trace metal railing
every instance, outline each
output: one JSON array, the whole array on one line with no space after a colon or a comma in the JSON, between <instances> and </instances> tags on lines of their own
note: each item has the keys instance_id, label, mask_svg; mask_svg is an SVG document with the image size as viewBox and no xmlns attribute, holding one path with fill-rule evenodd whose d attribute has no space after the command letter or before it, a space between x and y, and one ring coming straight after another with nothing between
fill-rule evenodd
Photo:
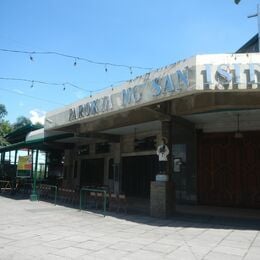
<instances>
[{"instance_id":1,"label":"metal railing","mask_svg":"<svg viewBox=\"0 0 260 260\"><path fill-rule=\"evenodd\" d=\"M4 190L8 189L9 190L13 189L12 188L11 181L5 180L0 180L0 189L2 192L2 188Z\"/></svg>"},{"instance_id":2,"label":"metal railing","mask_svg":"<svg viewBox=\"0 0 260 260\"><path fill-rule=\"evenodd\" d=\"M87 192L93 192L97 193L95 192L103 193L103 214L105 218L106 212L107 196L107 192L105 190L97 189L90 188L84 187L83 186L80 190L80 202L79 209L82 210L82 194L84 191ZM87 202L87 197L86 199L86 204Z\"/></svg>"},{"instance_id":3,"label":"metal railing","mask_svg":"<svg viewBox=\"0 0 260 260\"><path fill-rule=\"evenodd\" d=\"M40 184L38 187L38 200L40 200L41 194L43 190L50 190L50 192L53 187L55 191L54 194L54 203L56 206L57 202L57 193L58 189L57 186L53 185L45 184Z\"/></svg>"}]
</instances>

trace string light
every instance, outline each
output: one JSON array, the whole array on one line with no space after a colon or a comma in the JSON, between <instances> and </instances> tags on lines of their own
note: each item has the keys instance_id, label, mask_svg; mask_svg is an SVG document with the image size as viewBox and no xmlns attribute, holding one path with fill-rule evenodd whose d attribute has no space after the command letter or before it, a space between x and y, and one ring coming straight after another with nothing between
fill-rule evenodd
<instances>
[{"instance_id":1,"label":"string light","mask_svg":"<svg viewBox=\"0 0 260 260\"><path fill-rule=\"evenodd\" d=\"M106 87L94 90L88 90L80 87L70 82L65 82L61 83L51 82L36 80L21 78L14 78L4 77L0 77L0 80L17 81L28 82L31 84L30 86L32 89L35 85L35 83L44 85L61 86L63 87L63 90L66 90L66 87L70 86L77 89L90 93L90 94L92 98L92 93L96 92L94 93L100 92L109 88L110 87ZM113 88L111 89L114 90L113 86L116 84L120 84L126 82L130 82L127 80L120 80L122 81L117 81L113 83L113 84L109 86Z\"/></svg>"},{"instance_id":2,"label":"string light","mask_svg":"<svg viewBox=\"0 0 260 260\"><path fill-rule=\"evenodd\" d=\"M74 88L79 89L83 91L89 92L91 92L87 90L76 85L69 82L57 83L53 82L49 82L37 80L26 79L22 78L12 78L4 77L0 77L0 80L4 80L17 81L30 82L31 84L31 88L35 86L33 85L36 83L46 85L60 86L67 87L65 86L70 86Z\"/></svg>"},{"instance_id":3,"label":"string light","mask_svg":"<svg viewBox=\"0 0 260 260\"><path fill-rule=\"evenodd\" d=\"M25 51L8 49L0 48L0 51L5 52L23 54L29 54L30 56L30 60L32 61L34 60L32 55L54 55L61 56L67 58L73 59L74 61L74 66L78 65L77 64L78 59L79 60L87 62L93 64L105 66L120 67L130 69L131 72L133 70L131 69L149 70L149 71L153 69L153 68L137 66L132 66L123 64L119 64L107 62L103 62L97 61L82 57L70 55L58 52L50 51Z\"/></svg>"},{"instance_id":4,"label":"string light","mask_svg":"<svg viewBox=\"0 0 260 260\"><path fill-rule=\"evenodd\" d=\"M108 71L107 66L105 63L105 72L107 72Z\"/></svg>"},{"instance_id":5,"label":"string light","mask_svg":"<svg viewBox=\"0 0 260 260\"><path fill-rule=\"evenodd\" d=\"M132 67L129 67L130 72L131 76L133 74Z\"/></svg>"}]
</instances>

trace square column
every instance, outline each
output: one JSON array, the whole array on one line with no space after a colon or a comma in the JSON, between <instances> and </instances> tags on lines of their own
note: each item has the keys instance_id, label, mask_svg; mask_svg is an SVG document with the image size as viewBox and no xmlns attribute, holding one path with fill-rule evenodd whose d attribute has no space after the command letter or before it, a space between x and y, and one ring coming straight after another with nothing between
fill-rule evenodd
<instances>
[{"instance_id":1,"label":"square column","mask_svg":"<svg viewBox=\"0 0 260 260\"><path fill-rule=\"evenodd\" d=\"M152 183L151 181L150 192L150 214L152 217L165 218L173 215L173 214L175 210L175 194L173 182L167 181L153 181Z\"/></svg>"}]
</instances>

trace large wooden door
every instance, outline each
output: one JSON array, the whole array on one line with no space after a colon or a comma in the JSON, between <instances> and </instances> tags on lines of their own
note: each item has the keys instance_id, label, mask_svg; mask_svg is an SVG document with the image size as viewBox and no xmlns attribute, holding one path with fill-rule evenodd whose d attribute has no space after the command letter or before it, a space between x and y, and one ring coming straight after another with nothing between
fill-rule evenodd
<instances>
[{"instance_id":1,"label":"large wooden door","mask_svg":"<svg viewBox=\"0 0 260 260\"><path fill-rule=\"evenodd\" d=\"M247 132L243 134L243 138L234 138L234 133L225 133L201 134L198 139L198 190L199 202L202 204L224 206L232 206L245 207L260 208L260 132Z\"/></svg>"}]
</instances>

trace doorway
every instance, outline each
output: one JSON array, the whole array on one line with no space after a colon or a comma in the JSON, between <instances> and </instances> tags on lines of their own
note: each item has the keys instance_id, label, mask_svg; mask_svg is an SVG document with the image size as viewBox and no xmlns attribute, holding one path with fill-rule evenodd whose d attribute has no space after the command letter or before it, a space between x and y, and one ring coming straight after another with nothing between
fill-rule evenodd
<instances>
[{"instance_id":1,"label":"doorway","mask_svg":"<svg viewBox=\"0 0 260 260\"><path fill-rule=\"evenodd\" d=\"M260 132L255 132L243 132L243 136L240 138L235 138L233 133L215 133L201 134L198 140L198 190L199 202L203 204L219 206L232 206L241 207L260 208Z\"/></svg>"},{"instance_id":2,"label":"doorway","mask_svg":"<svg viewBox=\"0 0 260 260\"><path fill-rule=\"evenodd\" d=\"M155 180L155 177L158 170L158 159L156 155L149 155L147 156L138 156L124 157L122 167L122 189L124 193L128 196L143 198L150 198L150 182Z\"/></svg>"},{"instance_id":3,"label":"doorway","mask_svg":"<svg viewBox=\"0 0 260 260\"><path fill-rule=\"evenodd\" d=\"M80 185L83 186L102 186L104 183L104 158L100 158L98 159L85 159L81 160L80 177Z\"/></svg>"}]
</instances>

